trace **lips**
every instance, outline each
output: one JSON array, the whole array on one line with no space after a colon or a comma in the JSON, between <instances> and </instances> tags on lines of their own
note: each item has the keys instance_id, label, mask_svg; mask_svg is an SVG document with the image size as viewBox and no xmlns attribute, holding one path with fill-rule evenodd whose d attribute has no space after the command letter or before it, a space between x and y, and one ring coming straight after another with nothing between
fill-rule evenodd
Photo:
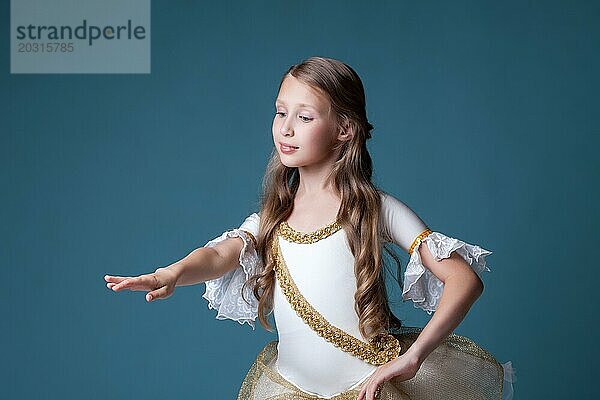
<instances>
[{"instance_id":1,"label":"lips","mask_svg":"<svg viewBox=\"0 0 600 400\"><path fill-rule=\"evenodd\" d=\"M291 154L295 153L298 149L296 146L288 147L282 143L280 143L280 152L284 154Z\"/></svg>"},{"instance_id":2,"label":"lips","mask_svg":"<svg viewBox=\"0 0 600 400\"><path fill-rule=\"evenodd\" d=\"M280 145L290 148L296 149L300 148L298 146L294 146L290 144L286 143L280 142Z\"/></svg>"}]
</instances>

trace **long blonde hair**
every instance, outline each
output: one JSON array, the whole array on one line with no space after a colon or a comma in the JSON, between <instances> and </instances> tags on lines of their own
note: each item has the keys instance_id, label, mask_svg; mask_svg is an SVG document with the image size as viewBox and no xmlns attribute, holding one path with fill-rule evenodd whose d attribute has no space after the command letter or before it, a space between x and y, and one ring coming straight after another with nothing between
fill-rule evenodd
<instances>
[{"instance_id":1,"label":"long blonde hair","mask_svg":"<svg viewBox=\"0 0 600 400\"><path fill-rule=\"evenodd\" d=\"M332 151L339 151L339 155L327 180L342 198L337 217L338 221L346 233L349 247L355 258L354 270L357 282L357 290L355 294L355 310L359 318L359 328L362 335L368 339L379 333L401 326L401 321L394 316L389 307L383 265L382 249L387 250L397 264L397 282L401 285L399 259L381 236L380 218L381 202L380 192L371 181L372 171L372 161L365 142L370 138L373 126L367 121L364 88L358 75L351 67L338 60L320 57L312 57L292 66L283 74L279 88L289 74L323 94L329 99L333 112L337 129L351 129L354 133L353 138L347 141L338 141ZM273 331L267 317L273 310L273 295L275 283L274 263L271 257L270 248L277 226L289 217L293 208L293 201L299 185L299 175L297 167L288 167L281 163L277 150L273 148L263 181L260 205L260 225L257 237L257 251L263 262L264 268L256 275L248 279L245 284L253 285L253 294L258 300L258 318L262 326L269 331Z\"/></svg>"}]
</instances>

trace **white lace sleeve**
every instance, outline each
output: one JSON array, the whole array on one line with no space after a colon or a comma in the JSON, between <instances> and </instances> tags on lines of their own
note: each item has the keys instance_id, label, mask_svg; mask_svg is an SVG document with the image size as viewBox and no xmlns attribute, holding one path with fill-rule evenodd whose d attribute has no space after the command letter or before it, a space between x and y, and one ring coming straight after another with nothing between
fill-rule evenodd
<instances>
[{"instance_id":1,"label":"white lace sleeve","mask_svg":"<svg viewBox=\"0 0 600 400\"><path fill-rule=\"evenodd\" d=\"M213 239L206 243L203 247L211 247L231 237L241 237L244 243L239 258L239 266L220 277L205 282L206 290L203 296L208 302L208 308L217 310L216 320L230 319L241 323L248 323L254 331L258 308L258 301L253 294L250 285L246 285L244 292L244 297L242 297L242 287L248 278L258 272L262 266L262 262L256 251L254 243L255 238L258 234L259 216L256 212L247 217L240 227L223 232L220 236Z\"/></svg>"},{"instance_id":2,"label":"white lace sleeve","mask_svg":"<svg viewBox=\"0 0 600 400\"><path fill-rule=\"evenodd\" d=\"M436 260L440 261L445 258L449 258L453 251L460 255L471 267L481 279L483 271L492 271L487 267L485 257L493 253L475 245L450 237L438 232L430 232L422 239L417 239L405 272L404 286L402 295L404 300L411 299L416 307L424 310L429 314L436 310L442 294L444 284L428 269L422 263L418 249L423 241L427 245L429 250Z\"/></svg>"},{"instance_id":3,"label":"white lace sleeve","mask_svg":"<svg viewBox=\"0 0 600 400\"><path fill-rule=\"evenodd\" d=\"M416 308L421 308L429 314L436 310L443 291L444 284L422 263L418 249L422 243L426 243L433 257L438 261L449 257L454 250L467 262L480 278L484 271L491 271L486 264L486 256L493 253L475 245L429 230L426 224L405 204L389 194L383 194L382 205L383 228L386 238L395 243L410 254L410 259L406 268L402 296L403 300L412 300Z\"/></svg>"}]
</instances>

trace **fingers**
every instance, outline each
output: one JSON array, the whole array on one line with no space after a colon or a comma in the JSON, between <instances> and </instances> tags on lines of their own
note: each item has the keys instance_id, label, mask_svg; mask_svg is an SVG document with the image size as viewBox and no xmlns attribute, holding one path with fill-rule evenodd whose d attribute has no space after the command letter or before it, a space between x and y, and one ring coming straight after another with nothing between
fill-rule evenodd
<instances>
[{"instance_id":1,"label":"fingers","mask_svg":"<svg viewBox=\"0 0 600 400\"><path fill-rule=\"evenodd\" d=\"M356 400L376 400L380 393L383 382L378 379L373 379L366 384L361 390Z\"/></svg>"},{"instance_id":2,"label":"fingers","mask_svg":"<svg viewBox=\"0 0 600 400\"><path fill-rule=\"evenodd\" d=\"M111 289L117 284L123 281L124 280L131 278L131 277L114 276L108 275L104 275L104 280L108 283L106 284L107 288Z\"/></svg>"},{"instance_id":3,"label":"fingers","mask_svg":"<svg viewBox=\"0 0 600 400\"><path fill-rule=\"evenodd\" d=\"M118 283L125 279L131 278L131 277L113 276L109 275L105 275L104 278L105 281L111 283Z\"/></svg>"},{"instance_id":4,"label":"fingers","mask_svg":"<svg viewBox=\"0 0 600 400\"><path fill-rule=\"evenodd\" d=\"M380 384L375 383L371 385L370 385L368 389L367 390L367 400L375 400L379 398L379 394L381 389Z\"/></svg>"},{"instance_id":5,"label":"fingers","mask_svg":"<svg viewBox=\"0 0 600 400\"><path fill-rule=\"evenodd\" d=\"M106 286L114 291L118 291L124 289L135 291L144 290L150 290L156 287L157 279L151 274L146 275L142 275L137 277L105 277L105 279L110 281Z\"/></svg>"},{"instance_id":6,"label":"fingers","mask_svg":"<svg viewBox=\"0 0 600 400\"><path fill-rule=\"evenodd\" d=\"M168 288L166 285L156 290L147 293L146 298L147 301L150 302L157 299L163 299L167 298L171 295L168 290Z\"/></svg>"},{"instance_id":7,"label":"fingers","mask_svg":"<svg viewBox=\"0 0 600 400\"><path fill-rule=\"evenodd\" d=\"M161 282L156 273L152 273L133 277L126 277L105 275L104 279L108 282L106 286L114 291L118 291L126 289L134 291L145 290L150 292L145 295L147 303L157 299L164 299L170 297L173 291L173 285L168 282Z\"/></svg>"},{"instance_id":8,"label":"fingers","mask_svg":"<svg viewBox=\"0 0 600 400\"><path fill-rule=\"evenodd\" d=\"M373 375L371 375L367 380L358 395L357 400L365 400L366 398L367 389L370 387L372 381Z\"/></svg>"}]
</instances>

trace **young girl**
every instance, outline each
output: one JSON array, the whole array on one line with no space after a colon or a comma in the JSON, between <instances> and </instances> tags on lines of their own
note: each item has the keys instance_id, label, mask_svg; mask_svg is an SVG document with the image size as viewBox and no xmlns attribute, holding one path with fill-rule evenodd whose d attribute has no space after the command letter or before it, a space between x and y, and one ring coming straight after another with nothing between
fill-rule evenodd
<instances>
[{"instance_id":1,"label":"young girl","mask_svg":"<svg viewBox=\"0 0 600 400\"><path fill-rule=\"evenodd\" d=\"M279 339L268 343L256 358L240 388L238 400L295 399L408 399L417 400L452 399L511 399L513 375L510 362L502 364L472 340L452 333L483 291L482 272L491 270L485 264L490 251L431 230L405 203L375 187L371 181L372 163L366 143L373 128L367 119L363 84L354 70L342 62L329 58L313 57L293 66L283 76L275 103L276 110L272 131L274 147L264 180L260 210L248 216L239 227L228 230L172 265L138 277L106 276L107 286L115 290L147 290L146 301L170 297L176 287L205 282L208 307L217 310L217 319L229 319L255 327L256 317L268 331L274 331L267 318L273 312ZM433 316L424 328L403 326L389 308L385 283L383 249L392 256L400 272L400 262L389 245L394 243L411 256L404 274L402 297Z\"/></svg>"}]
</instances>

